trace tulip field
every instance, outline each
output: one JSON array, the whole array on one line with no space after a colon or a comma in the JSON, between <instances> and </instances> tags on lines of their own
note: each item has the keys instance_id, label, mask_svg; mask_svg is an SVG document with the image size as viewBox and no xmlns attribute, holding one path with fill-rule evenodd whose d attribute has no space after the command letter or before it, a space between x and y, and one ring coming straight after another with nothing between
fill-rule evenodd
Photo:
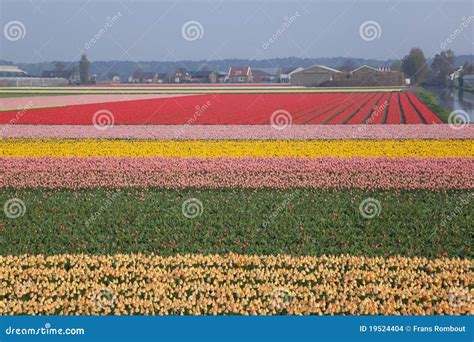
<instances>
[{"instance_id":1,"label":"tulip field","mask_svg":"<svg viewBox=\"0 0 474 342\"><path fill-rule=\"evenodd\" d=\"M281 94L244 94L240 93L228 94L206 94L154 96L138 95L141 99L136 99L136 95L126 101L106 102L111 100L111 95L95 95L87 100L93 103L75 104L67 104L70 99L62 103L56 96L51 99L42 99L43 107L26 108L19 118L16 110L4 111L0 117L0 124L7 124L14 119L16 124L35 125L87 125L93 122L94 114L105 109L113 114L115 125L181 125L188 124L190 119L195 119L191 122L196 125L268 125L271 121L271 114L279 110L291 113L292 124L308 124L312 125L329 124L380 124L384 123L397 124L441 124L441 119L411 93L370 92L336 93L327 93L299 94L295 93ZM4 101L6 107L18 108L20 103L25 102L17 98L12 101ZM195 115L201 111L201 115Z\"/></svg>"},{"instance_id":2,"label":"tulip field","mask_svg":"<svg viewBox=\"0 0 474 342\"><path fill-rule=\"evenodd\" d=\"M0 315L383 315L473 315L472 247L474 184L474 126L449 123L411 92L400 89L343 89L339 91L281 86L270 87L259 86L239 87L76 87L28 90L23 96L19 89L6 90L0 98L0 219Z\"/></svg>"}]
</instances>

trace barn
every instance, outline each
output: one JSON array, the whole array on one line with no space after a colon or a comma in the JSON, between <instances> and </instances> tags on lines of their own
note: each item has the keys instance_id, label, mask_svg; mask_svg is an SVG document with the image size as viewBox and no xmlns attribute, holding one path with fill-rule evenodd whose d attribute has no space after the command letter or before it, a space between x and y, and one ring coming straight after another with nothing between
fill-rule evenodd
<instances>
[{"instance_id":1,"label":"barn","mask_svg":"<svg viewBox=\"0 0 474 342\"><path fill-rule=\"evenodd\" d=\"M308 68L292 73L290 80L291 85L296 86L318 86L325 82L333 81L336 74L341 74L341 71L331 68L324 66L319 65L315 65Z\"/></svg>"},{"instance_id":2,"label":"barn","mask_svg":"<svg viewBox=\"0 0 474 342\"><path fill-rule=\"evenodd\" d=\"M380 67L379 69L364 65L346 74L346 73L337 74L334 79L329 86L351 86L355 87L360 86L402 86L404 78L402 73L398 71L392 71L388 68Z\"/></svg>"}]
</instances>

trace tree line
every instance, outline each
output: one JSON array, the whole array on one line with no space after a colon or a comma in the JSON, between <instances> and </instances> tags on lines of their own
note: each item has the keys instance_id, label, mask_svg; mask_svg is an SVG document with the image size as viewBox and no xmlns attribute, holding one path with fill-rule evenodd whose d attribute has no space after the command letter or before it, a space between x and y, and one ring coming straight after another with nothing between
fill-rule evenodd
<instances>
[{"instance_id":1,"label":"tree line","mask_svg":"<svg viewBox=\"0 0 474 342\"><path fill-rule=\"evenodd\" d=\"M400 69L405 75L411 79L412 84L418 85L424 84L447 86L450 82L450 76L455 70L455 53L451 50L444 50L435 55L430 66L428 65L427 60L421 48L415 47L410 50L409 54L402 59L400 65ZM464 75L473 74L474 72L474 67L472 63L466 61L463 66L460 76L461 80Z\"/></svg>"},{"instance_id":2,"label":"tree line","mask_svg":"<svg viewBox=\"0 0 474 342\"><path fill-rule=\"evenodd\" d=\"M411 83L415 85L425 84L447 86L450 81L450 76L455 70L455 53L451 50L444 50L435 55L430 66L421 48L415 47L410 50L409 54L402 59L393 63L390 70L398 70L403 72L407 77L411 79ZM81 84L87 84L91 82L90 75L90 67L91 63L85 54L81 56L78 68ZM461 80L464 75L474 74L474 65L470 62L466 61L463 66L460 76ZM355 62L347 58L339 69L349 71L355 69ZM78 69L74 68L70 70L74 72Z\"/></svg>"}]
</instances>

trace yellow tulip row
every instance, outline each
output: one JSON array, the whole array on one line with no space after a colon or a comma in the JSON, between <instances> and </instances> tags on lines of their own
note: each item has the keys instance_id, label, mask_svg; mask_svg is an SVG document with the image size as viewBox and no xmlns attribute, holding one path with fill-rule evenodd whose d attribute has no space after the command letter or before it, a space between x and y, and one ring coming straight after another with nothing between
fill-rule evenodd
<instances>
[{"instance_id":1,"label":"yellow tulip row","mask_svg":"<svg viewBox=\"0 0 474 342\"><path fill-rule=\"evenodd\" d=\"M386 157L390 158L413 157L440 158L447 157L474 157L474 140L329 140L255 141L203 140L180 141L166 140L109 140L79 139L75 140L51 139L2 139L0 143L0 157L174 157L193 158L244 157L292 157L296 158L339 157L343 158L360 157Z\"/></svg>"},{"instance_id":2,"label":"yellow tulip row","mask_svg":"<svg viewBox=\"0 0 474 342\"><path fill-rule=\"evenodd\" d=\"M21 314L116 314L120 315L139 314L211 314L264 314L401 314L420 315L451 314L474 314L472 301L473 289L468 289L473 280L471 260L446 258L430 260L423 258L408 258L404 257L376 258L350 256L255 256L230 254L225 256L211 255L187 255L167 257L138 254L117 255L111 256L67 255L46 256L38 255L0 256L0 315Z\"/></svg>"}]
</instances>

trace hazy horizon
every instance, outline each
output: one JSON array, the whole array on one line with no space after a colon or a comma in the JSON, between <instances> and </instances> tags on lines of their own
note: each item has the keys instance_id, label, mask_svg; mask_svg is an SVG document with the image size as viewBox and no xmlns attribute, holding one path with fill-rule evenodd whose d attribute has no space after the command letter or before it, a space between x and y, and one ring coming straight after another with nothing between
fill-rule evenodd
<instances>
[{"instance_id":1,"label":"hazy horizon","mask_svg":"<svg viewBox=\"0 0 474 342\"><path fill-rule=\"evenodd\" d=\"M69 1L51 0L0 0L2 32L0 59L17 63L28 63L56 61L76 61L83 52L93 61L194 61L232 59L258 60L293 57L308 58L357 58L383 60L400 59L414 46L421 47L430 58L444 48L451 49L458 55L473 54L474 13L473 2L468 0L445 1L441 0L383 0L319 1L297 0L275 1L197 0L192 1L76 0Z\"/></svg>"},{"instance_id":2,"label":"hazy horizon","mask_svg":"<svg viewBox=\"0 0 474 342\"><path fill-rule=\"evenodd\" d=\"M90 60L90 62L104 63L113 62L147 63L152 62L166 63L183 62L191 62L195 63L202 62L225 61L230 60L248 60L245 58L230 58L216 59L213 60L209 59L193 59L171 60L163 61L165 60L155 60L151 59L147 60L116 60L112 59L106 60ZM382 62L393 61L396 59L391 58L385 59L369 58L365 58L357 56L353 56L349 57L345 56L313 56L311 57L304 57L311 60L326 59L350 59L373 60ZM79 62L79 58L75 60L62 60L54 59L41 61L25 62L17 62L13 60L8 60L0 58L2 60L19 64L32 64L61 62L66 63ZM260 59L254 59L251 61L259 62L263 62L269 60L275 59L279 59L300 58L296 56L283 56L279 57ZM462 54L458 54L454 51L456 57L463 56L474 56L474 53ZM426 59L431 59L435 56L425 55ZM409 52L407 49L407 54Z\"/></svg>"}]
</instances>

